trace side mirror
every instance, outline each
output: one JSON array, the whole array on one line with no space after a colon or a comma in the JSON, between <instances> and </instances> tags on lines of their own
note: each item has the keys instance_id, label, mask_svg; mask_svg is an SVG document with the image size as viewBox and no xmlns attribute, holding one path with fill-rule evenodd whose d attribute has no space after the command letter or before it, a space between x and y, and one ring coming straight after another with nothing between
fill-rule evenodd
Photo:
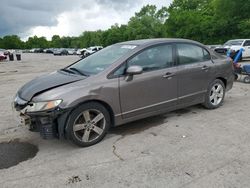
<instances>
[{"instance_id":1,"label":"side mirror","mask_svg":"<svg viewBox=\"0 0 250 188\"><path fill-rule=\"evenodd\" d=\"M144 69L140 66L133 65L135 66L131 66L127 68L126 73L129 75L135 75L142 74L143 70Z\"/></svg>"}]
</instances>

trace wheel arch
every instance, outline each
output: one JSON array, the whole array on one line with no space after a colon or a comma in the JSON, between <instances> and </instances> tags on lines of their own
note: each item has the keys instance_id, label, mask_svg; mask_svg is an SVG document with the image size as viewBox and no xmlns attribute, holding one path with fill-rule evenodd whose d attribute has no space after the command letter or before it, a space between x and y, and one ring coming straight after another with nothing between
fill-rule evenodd
<instances>
[{"instance_id":1,"label":"wheel arch","mask_svg":"<svg viewBox=\"0 0 250 188\"><path fill-rule=\"evenodd\" d=\"M227 86L227 79L226 79L222 77L217 77L216 79L220 80L224 83L225 89Z\"/></svg>"},{"instance_id":2,"label":"wheel arch","mask_svg":"<svg viewBox=\"0 0 250 188\"><path fill-rule=\"evenodd\" d=\"M94 102L99 103L105 107L108 111L110 115L111 125L112 128L115 124L114 113L114 112L111 106L106 102L102 100L95 99L89 99L91 100L87 100L83 102L82 102L76 106L82 105L86 103Z\"/></svg>"},{"instance_id":3,"label":"wheel arch","mask_svg":"<svg viewBox=\"0 0 250 188\"><path fill-rule=\"evenodd\" d=\"M65 136L67 135L65 131L69 120L69 117L73 110L84 104L92 102L95 102L100 104L105 107L108 111L110 115L111 125L112 128L115 124L115 119L113 110L111 106L107 103L101 100L95 99L90 99L78 103L78 104L73 107L71 107L69 111L65 112L62 116L58 117L57 121L58 125L58 130L59 138L66 138Z\"/></svg>"}]
</instances>

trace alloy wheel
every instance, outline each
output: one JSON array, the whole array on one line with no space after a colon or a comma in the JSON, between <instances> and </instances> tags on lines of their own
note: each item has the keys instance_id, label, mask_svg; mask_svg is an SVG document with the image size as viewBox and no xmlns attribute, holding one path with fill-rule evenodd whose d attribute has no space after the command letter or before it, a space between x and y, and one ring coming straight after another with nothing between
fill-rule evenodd
<instances>
[{"instance_id":1,"label":"alloy wheel","mask_svg":"<svg viewBox=\"0 0 250 188\"><path fill-rule=\"evenodd\" d=\"M83 111L76 119L73 125L73 131L75 136L79 141L84 142L86 143L91 142L99 138L104 132L106 124L106 120L105 117L102 112L99 111L95 109L90 109Z\"/></svg>"},{"instance_id":2,"label":"alloy wheel","mask_svg":"<svg viewBox=\"0 0 250 188\"><path fill-rule=\"evenodd\" d=\"M246 76L244 79L245 84L246 83L250 83L250 76Z\"/></svg>"},{"instance_id":3,"label":"alloy wheel","mask_svg":"<svg viewBox=\"0 0 250 188\"><path fill-rule=\"evenodd\" d=\"M224 96L224 90L223 86L219 83L216 83L212 88L210 92L210 100L211 104L215 106L219 105L222 101Z\"/></svg>"}]
</instances>

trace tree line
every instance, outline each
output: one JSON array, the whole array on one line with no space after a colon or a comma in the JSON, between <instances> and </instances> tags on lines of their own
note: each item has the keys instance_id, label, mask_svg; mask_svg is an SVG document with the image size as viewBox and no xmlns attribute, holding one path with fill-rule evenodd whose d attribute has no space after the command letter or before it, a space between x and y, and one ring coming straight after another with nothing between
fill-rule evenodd
<instances>
[{"instance_id":1,"label":"tree line","mask_svg":"<svg viewBox=\"0 0 250 188\"><path fill-rule=\"evenodd\" d=\"M207 44L220 44L230 39L237 38L250 38L250 0L239 0L235 1L229 0L174 0L169 7L163 7L159 9L154 5L146 5L130 19L128 23L124 25L115 24L106 30L88 31L84 31L79 37L61 37L55 34L49 42L45 37L36 37L38 36L29 37L27 41L23 41L16 35L5 36L0 39L0 48L9 49L20 49L43 48L82 48L97 45L107 46L119 42L138 39L153 38L185 38L195 40Z\"/></svg>"}]
</instances>

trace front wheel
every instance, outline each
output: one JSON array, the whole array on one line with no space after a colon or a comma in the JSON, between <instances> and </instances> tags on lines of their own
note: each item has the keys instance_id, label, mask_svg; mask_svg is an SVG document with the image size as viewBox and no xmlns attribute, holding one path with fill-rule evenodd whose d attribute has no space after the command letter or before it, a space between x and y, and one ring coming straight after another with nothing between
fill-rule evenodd
<instances>
[{"instance_id":1,"label":"front wheel","mask_svg":"<svg viewBox=\"0 0 250 188\"><path fill-rule=\"evenodd\" d=\"M208 109L215 109L219 107L223 104L225 93L225 86L223 82L221 80L217 79L216 80L212 82L209 86L208 90L205 97L205 102L202 104Z\"/></svg>"},{"instance_id":2,"label":"front wheel","mask_svg":"<svg viewBox=\"0 0 250 188\"><path fill-rule=\"evenodd\" d=\"M93 145L99 142L103 139L107 132L110 126L110 117L109 113L106 108L102 105L98 103L94 102L90 102L82 105L77 108L71 113L66 129L67 137L75 144L82 147L85 147Z\"/></svg>"}]
</instances>

